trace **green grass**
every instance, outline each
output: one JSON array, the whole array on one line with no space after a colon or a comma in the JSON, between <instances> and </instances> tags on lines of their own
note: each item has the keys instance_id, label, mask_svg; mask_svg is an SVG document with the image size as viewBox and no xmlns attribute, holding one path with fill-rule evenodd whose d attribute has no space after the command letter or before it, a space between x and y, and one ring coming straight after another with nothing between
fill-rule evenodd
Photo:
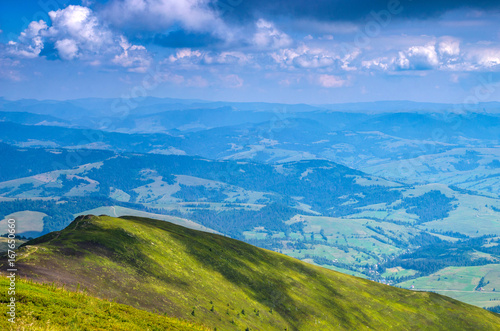
<instances>
[{"instance_id":1,"label":"green grass","mask_svg":"<svg viewBox=\"0 0 500 331\"><path fill-rule=\"evenodd\" d=\"M322 240L321 231L328 240L325 244L331 246L316 244L308 244L308 249L297 250L284 248L281 251L285 254L296 258L303 259L305 255L314 255L347 264L353 265L377 264L382 257L399 254L404 251L396 245L391 238L396 238L399 240L407 240L418 233L418 231L404 226L388 222L378 222L368 219L349 219L320 216L309 216L301 215L293 218L286 223L290 224L300 221L305 221L304 234L294 233L290 235L290 238L310 241L311 233L314 233L315 240ZM348 252L333 246L343 245L350 247ZM375 232L372 228L380 228L379 233ZM379 238L386 242L375 239ZM364 252L370 252L369 255Z\"/></svg>"},{"instance_id":2,"label":"green grass","mask_svg":"<svg viewBox=\"0 0 500 331\"><path fill-rule=\"evenodd\" d=\"M413 285L415 290L428 291L432 291L443 294L464 302L482 307L488 307L495 306L500 304L500 264L489 264L491 265L464 267L448 267L428 276L400 283L397 285L404 288L408 288ZM489 283L483 287L483 291L475 291L482 277Z\"/></svg>"},{"instance_id":3,"label":"green grass","mask_svg":"<svg viewBox=\"0 0 500 331\"><path fill-rule=\"evenodd\" d=\"M243 330L248 327L253 330L361 330L365 329L394 330L458 329L463 330L498 330L500 316L437 294L411 291L387 286L308 264L284 255L261 249L223 236L192 230L163 221L133 217L116 218L88 216L80 217L61 232L49 234L30 242L19 250L18 268L22 276L38 281L65 285L67 289L74 290L79 286L95 296L146 310L224 330Z\"/></svg>"},{"instance_id":4,"label":"green grass","mask_svg":"<svg viewBox=\"0 0 500 331\"><path fill-rule=\"evenodd\" d=\"M10 299L6 290L0 291L0 302L2 303L0 311L0 329L5 330L112 330L173 330L177 331L200 330L209 330L208 328L185 321L144 311L124 305L96 298L81 292L72 292L46 284L39 284L29 281L17 279L16 284L16 318L14 323L8 322L7 305ZM3 290L9 287L7 279L3 276L0 280L0 286Z\"/></svg>"}]
</instances>

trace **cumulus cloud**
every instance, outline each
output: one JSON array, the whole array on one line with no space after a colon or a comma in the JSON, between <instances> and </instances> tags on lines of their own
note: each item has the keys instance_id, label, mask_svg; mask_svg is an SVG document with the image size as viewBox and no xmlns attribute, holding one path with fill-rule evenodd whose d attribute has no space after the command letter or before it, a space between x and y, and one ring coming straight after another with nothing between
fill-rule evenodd
<instances>
[{"instance_id":1,"label":"cumulus cloud","mask_svg":"<svg viewBox=\"0 0 500 331\"><path fill-rule=\"evenodd\" d=\"M369 70L396 71L417 70L433 70L457 72L482 71L500 70L500 48L490 43L486 46L482 44L467 45L463 48L459 39L450 36L446 36L424 45L412 46L405 50L401 51L395 56L384 56L361 60L361 68Z\"/></svg>"},{"instance_id":2,"label":"cumulus cloud","mask_svg":"<svg viewBox=\"0 0 500 331\"><path fill-rule=\"evenodd\" d=\"M496 48L492 47L493 48L475 48L467 53L466 57L470 62L470 68L474 70L481 69L492 69L496 67L500 66L500 48Z\"/></svg>"},{"instance_id":3,"label":"cumulus cloud","mask_svg":"<svg viewBox=\"0 0 500 331\"><path fill-rule=\"evenodd\" d=\"M402 70L427 70L435 68L439 65L439 61L437 52L434 44L429 44L425 46L416 46L410 47L407 51L399 52L398 58L396 62L398 68Z\"/></svg>"},{"instance_id":4,"label":"cumulus cloud","mask_svg":"<svg viewBox=\"0 0 500 331\"><path fill-rule=\"evenodd\" d=\"M42 34L46 32L48 28L47 23L41 20L37 22L35 21L30 23L28 27L22 32L18 38L18 41L10 41L8 44L10 53L23 57L30 58L34 58L38 56L44 47L44 44Z\"/></svg>"},{"instance_id":5,"label":"cumulus cloud","mask_svg":"<svg viewBox=\"0 0 500 331\"><path fill-rule=\"evenodd\" d=\"M51 23L50 28L45 21L31 22L26 30L21 33L17 41L9 42L10 53L18 56L31 58L38 57L46 44L52 44L59 56L63 60L83 59L95 64L107 58L112 60L108 62L126 67L133 71L143 71L150 64L150 57L146 50L143 46L131 45L123 35L113 33L106 25L102 24L92 10L86 7L71 5L63 9L49 12Z\"/></svg>"},{"instance_id":6,"label":"cumulus cloud","mask_svg":"<svg viewBox=\"0 0 500 331\"><path fill-rule=\"evenodd\" d=\"M78 52L78 46L75 40L69 39L63 39L61 40L57 40L55 43L55 47L58 51L61 58L66 60L70 60L76 57Z\"/></svg>"},{"instance_id":7,"label":"cumulus cloud","mask_svg":"<svg viewBox=\"0 0 500 331\"><path fill-rule=\"evenodd\" d=\"M257 47L264 48L273 48L275 49L280 48L289 47L293 42L292 38L285 33L277 29L274 24L270 22L263 19L259 19L256 23L256 28L257 30L253 37L253 42Z\"/></svg>"},{"instance_id":8,"label":"cumulus cloud","mask_svg":"<svg viewBox=\"0 0 500 331\"><path fill-rule=\"evenodd\" d=\"M361 66L366 69L370 69L374 68L376 69L387 70L391 69L395 61L395 59L391 59L387 57L381 57L377 58L368 60L365 60L361 62Z\"/></svg>"},{"instance_id":9,"label":"cumulus cloud","mask_svg":"<svg viewBox=\"0 0 500 331\"><path fill-rule=\"evenodd\" d=\"M113 35L109 29L102 25L94 14L89 8L81 6L69 6L64 9L60 9L56 11L50 11L49 16L53 25L47 31L46 36L59 40L63 39L72 40L75 45L80 49L92 52L96 52L102 49L103 45L108 45L113 43Z\"/></svg>"},{"instance_id":10,"label":"cumulus cloud","mask_svg":"<svg viewBox=\"0 0 500 331\"><path fill-rule=\"evenodd\" d=\"M169 56L169 61L172 62L176 62L185 60L189 60L191 63L191 59L195 58L196 59L201 59L202 55L202 53L198 50L193 50L189 48L185 48L183 49L177 50L175 55L173 55L173 54ZM198 60L195 61L198 62Z\"/></svg>"},{"instance_id":11,"label":"cumulus cloud","mask_svg":"<svg viewBox=\"0 0 500 331\"><path fill-rule=\"evenodd\" d=\"M317 52L309 52L311 53L304 54L297 56L294 60L294 64L299 67L306 68L318 68L332 66L336 59L328 54L325 54Z\"/></svg>"},{"instance_id":12,"label":"cumulus cloud","mask_svg":"<svg viewBox=\"0 0 500 331\"><path fill-rule=\"evenodd\" d=\"M238 51L229 51L217 52L194 50L187 48L176 50L175 54L171 54L167 59L168 62L184 67L192 67L200 65L212 65L216 64L225 65L244 65L251 64L253 59L251 55Z\"/></svg>"},{"instance_id":13,"label":"cumulus cloud","mask_svg":"<svg viewBox=\"0 0 500 331\"><path fill-rule=\"evenodd\" d=\"M399 51L397 56L383 56L370 59L366 59L361 62L362 68L369 69L377 69L386 71L399 70L430 70L435 69L439 70L444 69L452 69L456 68L457 63L460 52L460 44L458 40L446 37L442 38L440 42L433 41L423 45L418 45L412 46L405 50Z\"/></svg>"},{"instance_id":14,"label":"cumulus cloud","mask_svg":"<svg viewBox=\"0 0 500 331\"><path fill-rule=\"evenodd\" d=\"M143 73L146 72L151 63L151 60L147 53L147 49L143 46L130 44L122 35L120 45L122 49L122 53L117 55L113 58L112 62L122 66L123 67L129 68L130 71Z\"/></svg>"},{"instance_id":15,"label":"cumulus cloud","mask_svg":"<svg viewBox=\"0 0 500 331\"><path fill-rule=\"evenodd\" d=\"M460 53L460 42L458 39L450 37L445 37L439 42L438 47L438 51L441 56L447 56L451 57L458 56Z\"/></svg>"},{"instance_id":16,"label":"cumulus cloud","mask_svg":"<svg viewBox=\"0 0 500 331\"><path fill-rule=\"evenodd\" d=\"M334 66L338 66L341 60L338 55L331 51L319 48L310 48L303 44L293 49L287 48L281 49L270 54L270 55L274 61L284 68L292 68L290 67L298 68L313 69L330 67Z\"/></svg>"}]
</instances>

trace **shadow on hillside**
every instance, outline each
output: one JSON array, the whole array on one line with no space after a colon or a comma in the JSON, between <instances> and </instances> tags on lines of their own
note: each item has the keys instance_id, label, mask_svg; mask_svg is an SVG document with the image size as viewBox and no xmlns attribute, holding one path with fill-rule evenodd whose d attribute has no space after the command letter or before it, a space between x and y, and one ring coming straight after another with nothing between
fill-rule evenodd
<instances>
[{"instance_id":1,"label":"shadow on hillside","mask_svg":"<svg viewBox=\"0 0 500 331\"><path fill-rule=\"evenodd\" d=\"M123 217L141 224L152 226L162 229L174 234L173 238L182 243L188 253L195 258L204 267L220 274L231 283L241 288L252 298L277 313L296 330L302 329L300 324L305 320L326 315L334 316L345 327L350 328L352 315L342 309L339 303L349 299L342 296L334 287L331 281L327 279L319 272L299 261L286 257L280 258L274 254L242 242L216 235L192 230L161 221L140 219L129 217ZM311 299L306 296L312 292L314 293L313 300L321 303L321 307L328 307L329 311L313 311L310 306L292 297L302 297L306 300ZM300 274L302 278L310 280L309 284L290 278L289 272ZM362 312L358 312L357 318L363 319L369 326L370 318ZM308 286L314 288L308 294L307 290Z\"/></svg>"}]
</instances>

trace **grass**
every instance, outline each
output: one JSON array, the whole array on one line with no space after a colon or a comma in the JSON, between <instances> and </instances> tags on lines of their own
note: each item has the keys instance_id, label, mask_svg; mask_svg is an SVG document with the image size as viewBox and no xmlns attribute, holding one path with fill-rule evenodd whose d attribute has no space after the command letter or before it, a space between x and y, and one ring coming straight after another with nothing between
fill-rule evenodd
<instances>
[{"instance_id":1,"label":"grass","mask_svg":"<svg viewBox=\"0 0 500 331\"><path fill-rule=\"evenodd\" d=\"M222 236L193 230L163 221L133 217L120 218L88 216L78 218L63 231L49 234L30 242L20 249L17 265L21 275L35 281L63 285L70 290L84 288L89 294L153 312L224 330L243 330L247 328L263 330L362 330L367 329L390 330L460 329L465 330L497 330L500 323L500 316L437 294L411 291L391 287L308 264L284 255L262 249Z\"/></svg>"},{"instance_id":2,"label":"grass","mask_svg":"<svg viewBox=\"0 0 500 331\"><path fill-rule=\"evenodd\" d=\"M319 216L309 216L301 215L288 221L289 224L299 221L306 221L306 225L304 228L304 236L297 233L291 234L290 238L309 241L313 232L316 240L322 240L321 231L328 240L324 243L330 246L316 244L308 244L308 249L297 250L284 248L282 252L288 255L296 258L303 259L305 255L313 255L326 258L353 265L377 264L382 256L398 255L404 250L397 247L391 238L396 238L399 240L407 240L418 233L417 231L407 227L388 222L378 222L368 219L349 219ZM350 246L349 252L332 246L338 245ZM255 238L257 233L255 232L246 233L246 238ZM378 233L372 229L379 228ZM383 242L375 238L381 238ZM368 250L370 255L366 254Z\"/></svg>"},{"instance_id":3,"label":"grass","mask_svg":"<svg viewBox=\"0 0 500 331\"><path fill-rule=\"evenodd\" d=\"M408 288L413 285L415 290L428 291L432 291L443 294L464 302L482 307L488 307L495 306L500 304L500 264L489 264L491 265L464 267L448 267L428 276L400 283L397 285L406 288ZM483 276L488 285L484 286L482 291L475 290Z\"/></svg>"},{"instance_id":4,"label":"grass","mask_svg":"<svg viewBox=\"0 0 500 331\"><path fill-rule=\"evenodd\" d=\"M189 322L141 310L120 304L95 298L85 293L68 291L49 284L38 284L31 281L17 279L16 284L16 318L14 323L9 322L7 318L7 304L10 298L5 290L0 291L1 312L0 329L5 330L110 330L170 330L175 331L202 330L209 331L206 327ZM0 280L0 288L5 289L9 287L7 279L3 276Z\"/></svg>"}]
</instances>

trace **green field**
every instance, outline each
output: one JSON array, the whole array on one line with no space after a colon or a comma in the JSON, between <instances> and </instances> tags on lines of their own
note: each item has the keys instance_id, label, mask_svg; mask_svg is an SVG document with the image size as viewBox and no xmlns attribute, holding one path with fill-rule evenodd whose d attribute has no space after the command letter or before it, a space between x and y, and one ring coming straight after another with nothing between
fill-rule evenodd
<instances>
[{"instance_id":1,"label":"green field","mask_svg":"<svg viewBox=\"0 0 500 331\"><path fill-rule=\"evenodd\" d=\"M490 307L500 305L500 264L491 264L491 265L464 267L449 267L441 270L431 275L404 282L396 285L405 288L410 288L413 284L414 290L425 291L431 291L452 297L458 300L482 307ZM482 290L475 290L483 276L488 284L482 287Z\"/></svg>"}]
</instances>

